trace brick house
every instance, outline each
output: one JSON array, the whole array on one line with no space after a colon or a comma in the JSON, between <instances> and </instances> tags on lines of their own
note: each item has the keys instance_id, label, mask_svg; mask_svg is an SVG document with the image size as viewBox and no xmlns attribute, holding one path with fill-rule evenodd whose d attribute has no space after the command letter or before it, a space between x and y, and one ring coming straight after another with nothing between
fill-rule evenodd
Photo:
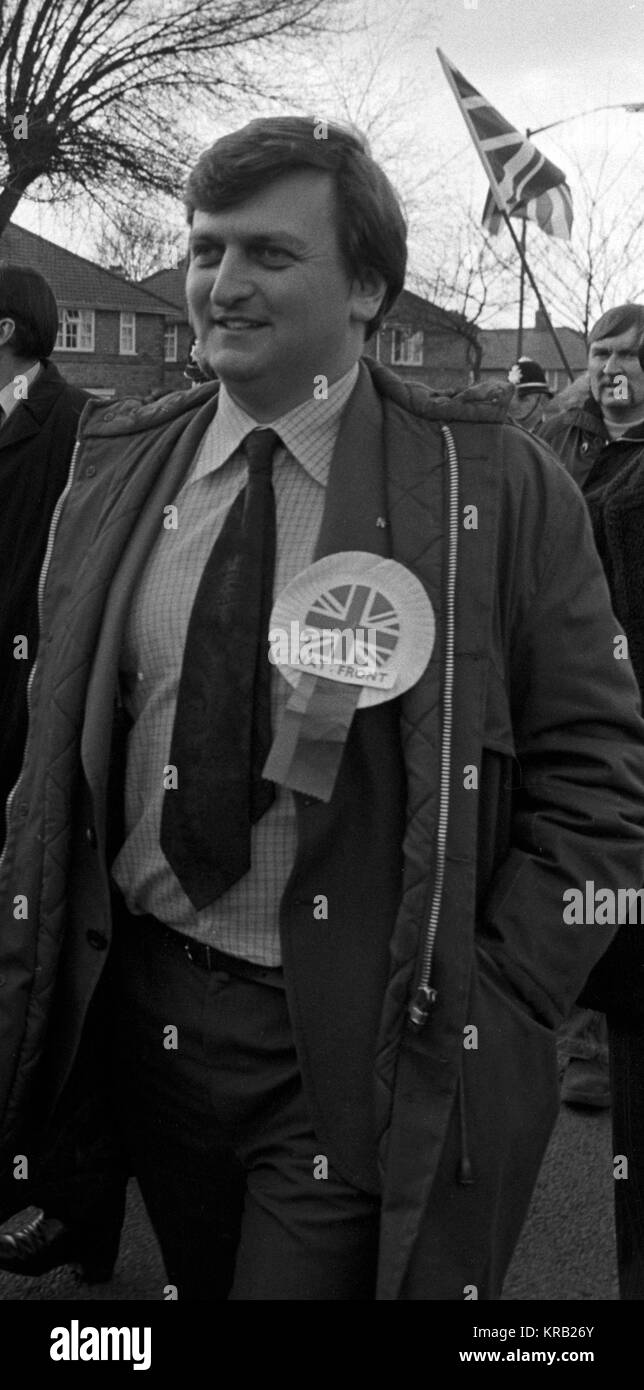
<instances>
[{"instance_id":1,"label":"brick house","mask_svg":"<svg viewBox=\"0 0 644 1390\"><path fill-rule=\"evenodd\" d=\"M172 305L175 312L174 335L171 341L171 348L174 353L174 358L167 358L165 366L165 380L169 391L188 387L191 383L183 376L183 369L188 359L194 336L188 320L185 293L185 279L186 261L182 260L178 267L159 270L137 282L139 287L163 299Z\"/></svg>"},{"instance_id":2,"label":"brick house","mask_svg":"<svg viewBox=\"0 0 644 1390\"><path fill-rule=\"evenodd\" d=\"M472 378L478 358L476 327L460 314L443 309L411 291L403 290L378 332L366 345L366 352L407 380L420 382L435 389L462 389Z\"/></svg>"},{"instance_id":3,"label":"brick house","mask_svg":"<svg viewBox=\"0 0 644 1390\"><path fill-rule=\"evenodd\" d=\"M536 311L534 328L524 328L522 354L537 362L543 369L550 386L558 392L568 385L568 378L555 344L548 330L541 310ZM482 380L493 378L507 379L508 370L517 361L517 329L489 329L478 331L482 347L482 356L480 374ZM567 327L557 327L556 331L559 338L575 379L585 373L587 362L587 347L582 333Z\"/></svg>"},{"instance_id":4,"label":"brick house","mask_svg":"<svg viewBox=\"0 0 644 1390\"><path fill-rule=\"evenodd\" d=\"M60 328L52 359L68 381L102 397L142 396L174 389L183 362L178 359L181 317L174 305L126 278L10 222L0 238L0 261L27 266L40 272L50 284L59 308Z\"/></svg>"}]
</instances>

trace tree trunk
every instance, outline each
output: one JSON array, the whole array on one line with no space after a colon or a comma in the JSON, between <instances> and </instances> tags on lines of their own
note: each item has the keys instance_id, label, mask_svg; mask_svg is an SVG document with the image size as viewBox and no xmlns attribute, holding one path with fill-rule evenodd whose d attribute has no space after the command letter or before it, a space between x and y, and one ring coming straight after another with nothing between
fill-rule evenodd
<instances>
[{"instance_id":1,"label":"tree trunk","mask_svg":"<svg viewBox=\"0 0 644 1390\"><path fill-rule=\"evenodd\" d=\"M0 193L0 239L24 193L25 189L14 182L6 186Z\"/></svg>"}]
</instances>

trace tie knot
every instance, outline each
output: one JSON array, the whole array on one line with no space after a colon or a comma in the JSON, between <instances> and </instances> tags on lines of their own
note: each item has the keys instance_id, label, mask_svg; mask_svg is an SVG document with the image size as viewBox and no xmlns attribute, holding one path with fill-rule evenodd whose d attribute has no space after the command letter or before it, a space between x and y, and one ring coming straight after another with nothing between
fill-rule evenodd
<instances>
[{"instance_id":1,"label":"tie knot","mask_svg":"<svg viewBox=\"0 0 644 1390\"><path fill-rule=\"evenodd\" d=\"M248 461L249 474L256 474L262 472L270 474L275 450L282 442L278 434L270 428L252 430L245 438L243 447Z\"/></svg>"}]
</instances>

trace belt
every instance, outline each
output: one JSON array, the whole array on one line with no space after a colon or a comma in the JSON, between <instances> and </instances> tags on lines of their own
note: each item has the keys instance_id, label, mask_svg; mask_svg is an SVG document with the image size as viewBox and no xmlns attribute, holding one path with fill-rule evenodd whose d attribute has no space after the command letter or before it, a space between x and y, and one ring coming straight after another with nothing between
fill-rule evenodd
<instances>
[{"instance_id":1,"label":"belt","mask_svg":"<svg viewBox=\"0 0 644 1390\"><path fill-rule=\"evenodd\" d=\"M283 982L283 974L281 966L268 967L224 952L215 947L190 937L173 929L153 918L147 918L160 930L168 944L184 953L192 964L209 973L223 973L258 983L268 984L280 987Z\"/></svg>"}]
</instances>

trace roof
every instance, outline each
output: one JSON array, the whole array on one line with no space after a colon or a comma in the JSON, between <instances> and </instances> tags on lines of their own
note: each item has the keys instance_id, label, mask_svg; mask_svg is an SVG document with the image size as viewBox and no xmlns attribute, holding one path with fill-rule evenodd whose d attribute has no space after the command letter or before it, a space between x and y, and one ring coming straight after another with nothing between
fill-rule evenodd
<instances>
[{"instance_id":1,"label":"roof","mask_svg":"<svg viewBox=\"0 0 644 1390\"><path fill-rule=\"evenodd\" d=\"M160 297L105 268L13 223L9 223L0 237L0 262L10 262L37 270L49 283L59 306L111 310L162 315L166 318L177 319L176 308Z\"/></svg>"},{"instance_id":2,"label":"roof","mask_svg":"<svg viewBox=\"0 0 644 1390\"><path fill-rule=\"evenodd\" d=\"M478 333L482 348L482 371L495 371L505 374L517 359L517 329L479 329ZM562 363L555 344L549 332L535 328L524 328L522 354L537 362L544 370L561 370ZM587 349L582 334L568 327L557 327L556 331L572 370L576 372L585 370L587 363Z\"/></svg>"},{"instance_id":3,"label":"roof","mask_svg":"<svg viewBox=\"0 0 644 1390\"><path fill-rule=\"evenodd\" d=\"M387 320L393 325L398 317L404 319L407 313L416 318L420 315L427 320L432 319L437 326L453 328L457 332L461 332L463 324L468 322L463 315L456 311L447 309L408 289L403 289L394 305L387 315Z\"/></svg>"},{"instance_id":4,"label":"roof","mask_svg":"<svg viewBox=\"0 0 644 1390\"><path fill-rule=\"evenodd\" d=\"M187 319L187 312L185 290L185 261L177 267L160 270L142 279L138 284L147 290L161 296L181 312L183 317Z\"/></svg>"}]
</instances>

